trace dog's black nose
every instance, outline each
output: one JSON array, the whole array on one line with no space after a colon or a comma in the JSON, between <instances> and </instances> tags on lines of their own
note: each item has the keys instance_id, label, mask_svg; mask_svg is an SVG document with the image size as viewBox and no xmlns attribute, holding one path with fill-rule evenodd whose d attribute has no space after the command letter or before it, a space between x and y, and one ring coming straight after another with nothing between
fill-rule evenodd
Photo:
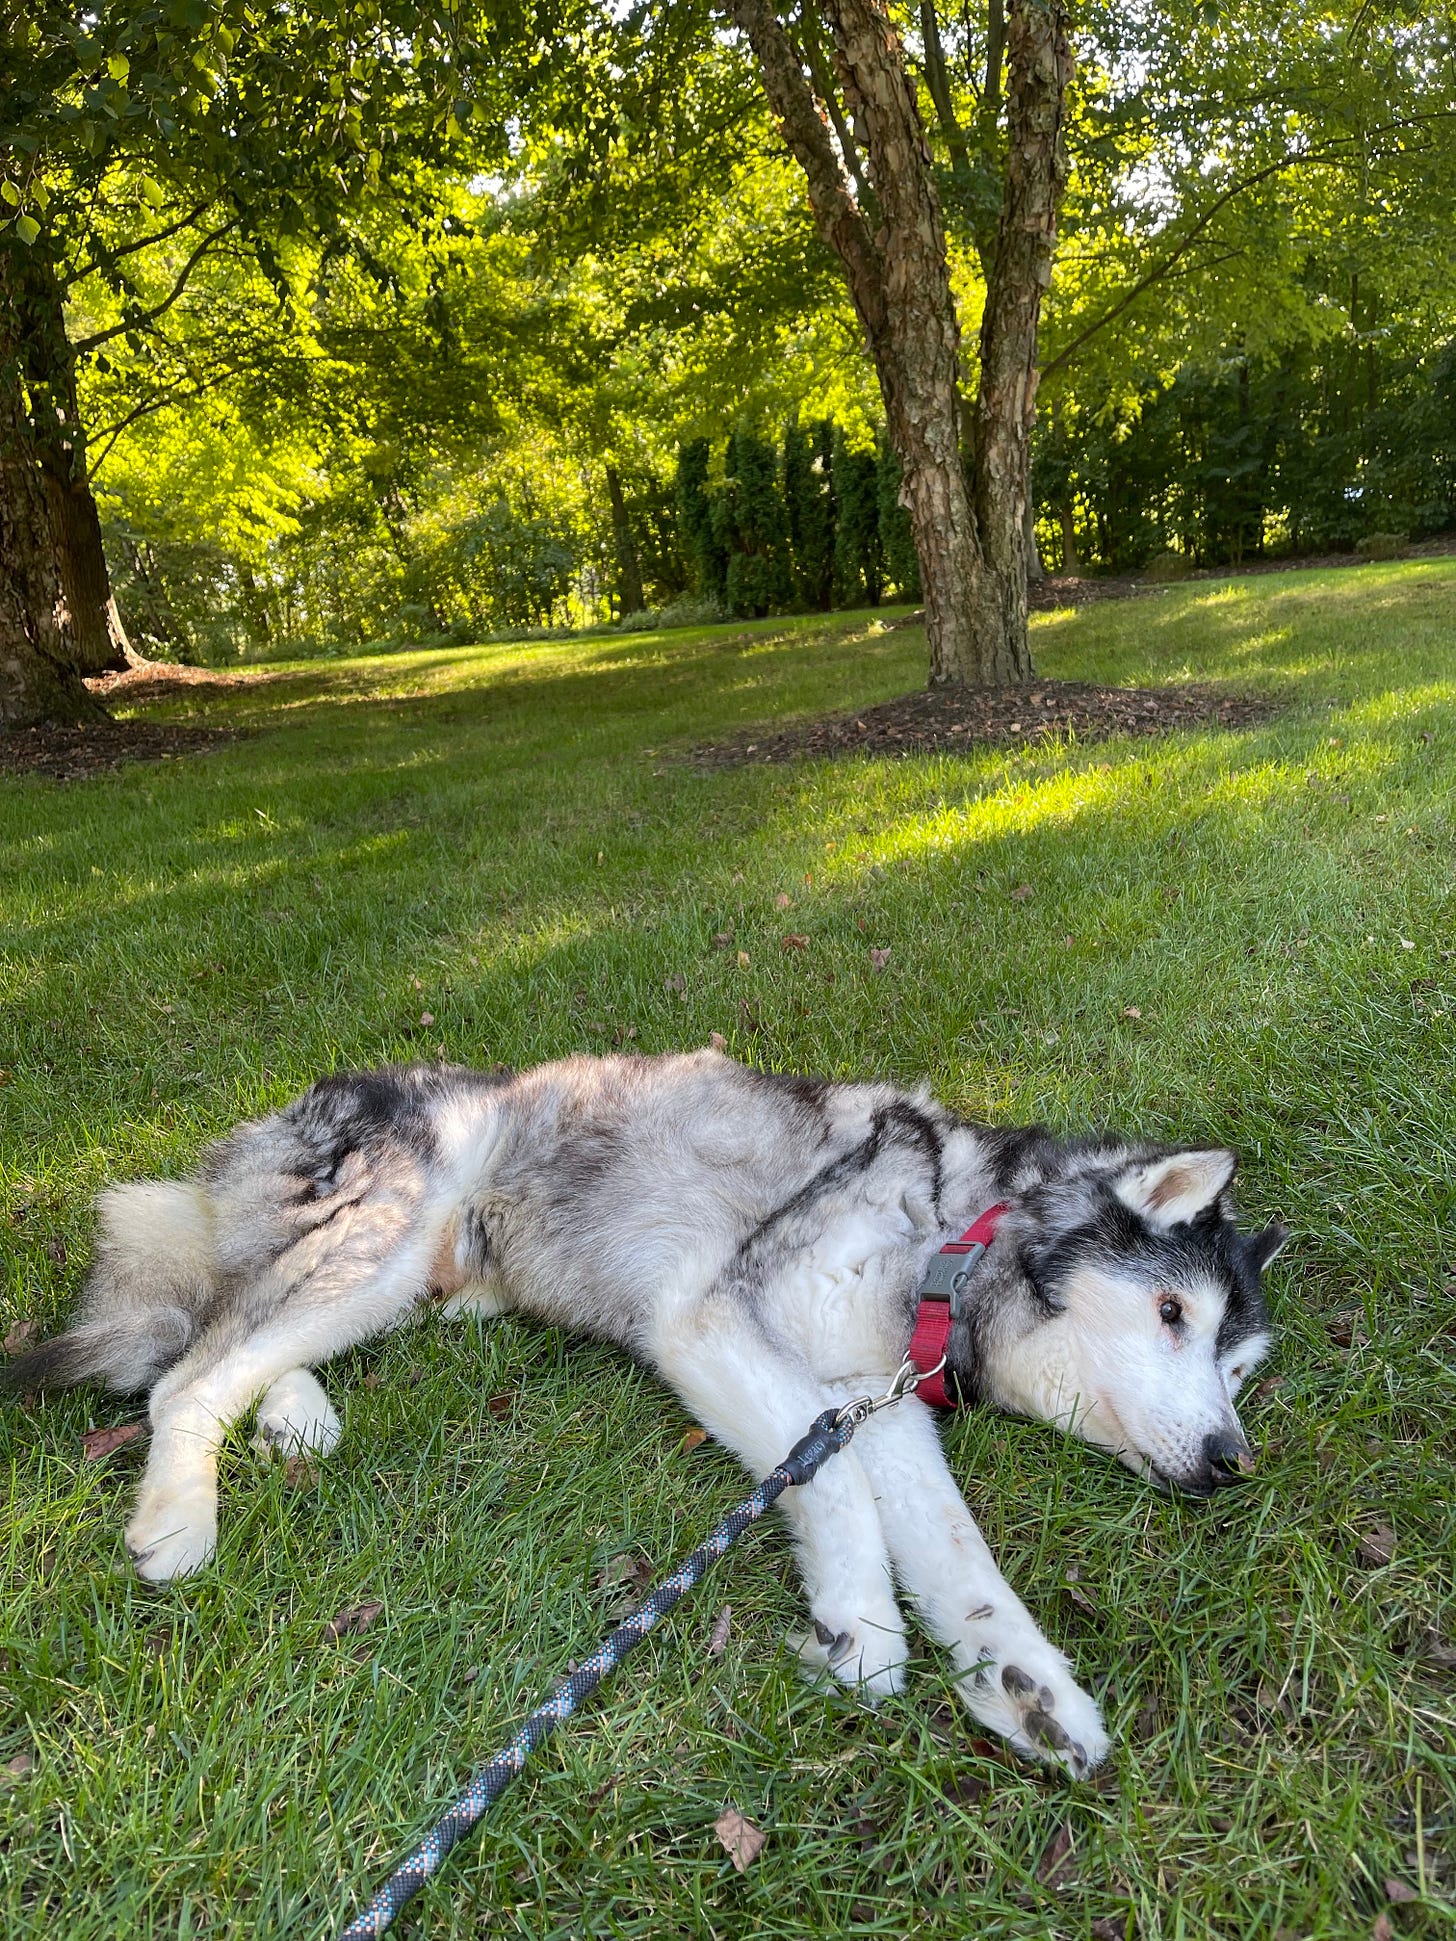
<instances>
[{"instance_id":1,"label":"dog's black nose","mask_svg":"<svg viewBox=\"0 0 1456 1941\"><path fill-rule=\"evenodd\" d=\"M1241 1436L1235 1432L1222 1431L1206 1436L1203 1447L1204 1456L1215 1482L1220 1484L1234 1481L1253 1472L1255 1466L1252 1452Z\"/></svg>"}]
</instances>

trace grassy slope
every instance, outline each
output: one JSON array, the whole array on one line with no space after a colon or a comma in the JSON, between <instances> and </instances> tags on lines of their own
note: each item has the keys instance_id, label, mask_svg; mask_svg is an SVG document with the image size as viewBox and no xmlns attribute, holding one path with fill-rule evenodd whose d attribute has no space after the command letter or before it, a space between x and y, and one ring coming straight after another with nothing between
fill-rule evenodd
<instances>
[{"instance_id":1,"label":"grassy slope","mask_svg":"<svg viewBox=\"0 0 1456 1941\"><path fill-rule=\"evenodd\" d=\"M772 715L882 699L921 678L923 638L863 617L297 668L206 707L260 733L217 754L79 786L0 784L1 1312L60 1316L83 1270L90 1194L107 1178L184 1167L205 1138L340 1063L426 1055L522 1063L623 1038L649 1051L725 1034L738 1054L779 1066L920 1076L972 1113L1239 1143L1249 1213L1289 1218L1299 1238L1274 1275L1283 1384L1247 1407L1261 1477L1214 1510L1165 1500L1041 1428L968 1416L947 1429L953 1458L1008 1572L1105 1702L1119 1740L1115 1787L1073 1789L987 1758L945 1706L943 1668L928 1651L905 1698L874 1715L803 1687L778 1641L797 1615L790 1559L775 1532L758 1533L504 1805L404 1930L427 1935L1086 1934L1131 1909L1141 1936L1369 1935L1386 1875L1456 1894L1450 1698L1409 1641L1452 1614L1452 956L1456 565L1436 562L1201 585L1039 622L1034 647L1049 675L1135 681L1211 677L1288 696L1290 710L1258 732L958 757L701 773L665 758L674 745ZM740 1485L721 1451L681 1455L678 1411L607 1350L509 1322L481 1332L432 1326L346 1359L329 1377L349 1432L313 1490L295 1490L236 1435L225 1458L222 1555L200 1582L152 1595L117 1567L137 1448L84 1464L79 1432L135 1411L87 1393L0 1415L10 1487L0 1608L0 1763L29 1754L30 1772L0 1783L0 1926L7 1935L323 1935L603 1620L595 1570L628 1545L663 1563L700 1534ZM739 1879L711 1833L729 1801L771 1829L766 1853ZM1063 1820L1076 1834L1075 1885L1049 1894L1035 1869ZM366 1638L324 1643L328 1618L367 1598L385 1606ZM1360 1307L1370 1346L1332 1346L1325 1311ZM1375 1569L1356 1552L1363 1528L1395 1528L1395 1561ZM1395 1913L1401 1934L1436 1934L1436 1900ZM704 1653L715 1609L734 1607L727 1653Z\"/></svg>"}]
</instances>

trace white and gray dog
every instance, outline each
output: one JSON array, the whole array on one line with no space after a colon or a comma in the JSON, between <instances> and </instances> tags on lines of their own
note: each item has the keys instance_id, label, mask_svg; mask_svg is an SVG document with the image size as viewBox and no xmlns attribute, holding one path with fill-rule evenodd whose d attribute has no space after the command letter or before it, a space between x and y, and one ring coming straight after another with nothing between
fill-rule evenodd
<instances>
[{"instance_id":1,"label":"white and gray dog","mask_svg":"<svg viewBox=\"0 0 1456 1941\"><path fill-rule=\"evenodd\" d=\"M284 1110L244 1125L210 1149L190 1182L125 1184L103 1194L98 1252L74 1327L8 1367L16 1388L100 1378L118 1390L150 1389L150 1459L125 1537L141 1576L158 1583L198 1569L216 1546L216 1453L227 1427L257 1402L262 1433L285 1446L326 1453L342 1430L311 1368L442 1298L451 1313L518 1313L611 1340L653 1370L756 1477L772 1468L822 1410L886 1385L904 1358L926 1262L994 1201L1010 1202L950 1331L947 1377L959 1397L1058 1424L1159 1484L1203 1495L1252 1466L1233 1400L1270 1341L1259 1278L1286 1235L1237 1233L1228 1200L1235 1155L987 1128L895 1087L768 1075L707 1051L656 1057L571 1058L514 1076L432 1066L328 1077ZM930 1408L914 1397L864 1423L850 1448L782 1501L796 1542L812 1620L804 1655L871 1696L897 1690L908 1650L896 1583L952 1657L969 1712L1025 1755L1086 1772L1109 1746L1099 1714L997 1568L947 1467Z\"/></svg>"}]
</instances>

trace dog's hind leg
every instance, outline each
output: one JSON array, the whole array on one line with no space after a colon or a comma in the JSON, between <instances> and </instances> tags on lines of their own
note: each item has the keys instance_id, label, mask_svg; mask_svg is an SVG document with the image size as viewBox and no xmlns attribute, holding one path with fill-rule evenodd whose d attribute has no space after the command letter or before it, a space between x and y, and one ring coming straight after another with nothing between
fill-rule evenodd
<instances>
[{"instance_id":1,"label":"dog's hind leg","mask_svg":"<svg viewBox=\"0 0 1456 1941\"><path fill-rule=\"evenodd\" d=\"M929 1632L952 1652L961 1697L979 1722L1007 1738L1021 1755L1065 1767L1078 1777L1101 1761L1109 1746L1096 1704L1074 1681L1066 1658L1046 1639L997 1566L950 1472L930 1410L916 1399L909 1399L863 1425L854 1443L874 1487L885 1536L897 1576Z\"/></svg>"},{"instance_id":2,"label":"dog's hind leg","mask_svg":"<svg viewBox=\"0 0 1456 1941\"><path fill-rule=\"evenodd\" d=\"M269 1397L280 1383L288 1403L311 1399L301 1383L310 1384L327 1415L310 1415L315 1434L338 1424L319 1385L303 1370L405 1319L427 1284L428 1251L421 1240L411 1240L380 1265L363 1244L354 1255L324 1256L296 1286L260 1286L251 1307L261 1317L250 1329L241 1318L242 1303L212 1324L156 1385L150 1397L151 1448L138 1499L126 1531L127 1546L143 1579L157 1583L190 1573L207 1561L216 1545L216 1473L218 1449L227 1430L259 1397ZM288 1254L279 1269L286 1279Z\"/></svg>"},{"instance_id":3,"label":"dog's hind leg","mask_svg":"<svg viewBox=\"0 0 1456 1941\"><path fill-rule=\"evenodd\" d=\"M260 1442L285 1454L328 1455L337 1445L343 1433L342 1424L319 1380L306 1368L294 1368L272 1383L261 1397L258 1408L257 1431Z\"/></svg>"},{"instance_id":4,"label":"dog's hind leg","mask_svg":"<svg viewBox=\"0 0 1456 1941\"><path fill-rule=\"evenodd\" d=\"M894 1593L890 1562L868 1478L852 1448L828 1461L811 1482L785 1492L778 1504L793 1533L813 1626L799 1650L813 1669L829 1668L842 1683L876 1697L900 1690L907 1649L903 1620ZM741 1313L713 1305L662 1329L653 1345L656 1367L700 1423L735 1454L757 1478L769 1472L808 1429L811 1422L838 1399L821 1387L793 1348L771 1340Z\"/></svg>"}]
</instances>

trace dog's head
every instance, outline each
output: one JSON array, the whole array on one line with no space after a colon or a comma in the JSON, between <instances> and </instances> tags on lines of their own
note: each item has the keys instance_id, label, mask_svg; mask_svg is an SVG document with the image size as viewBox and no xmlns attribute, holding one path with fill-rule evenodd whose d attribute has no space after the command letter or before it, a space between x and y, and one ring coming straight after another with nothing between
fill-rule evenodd
<instances>
[{"instance_id":1,"label":"dog's head","mask_svg":"<svg viewBox=\"0 0 1456 1941\"><path fill-rule=\"evenodd\" d=\"M1202 1496L1253 1468L1253 1458L1234 1407L1239 1388L1268 1350L1272 1338L1260 1278L1289 1237L1281 1226L1248 1236L1235 1228L1229 1196L1237 1156L1228 1150L1134 1152L1106 1150L1065 1176L1033 1189L1018 1209L1014 1225L1022 1297L1018 1324L1008 1312L987 1330L984 1360L989 1388L1005 1406L1058 1423L1155 1482Z\"/></svg>"}]
</instances>

